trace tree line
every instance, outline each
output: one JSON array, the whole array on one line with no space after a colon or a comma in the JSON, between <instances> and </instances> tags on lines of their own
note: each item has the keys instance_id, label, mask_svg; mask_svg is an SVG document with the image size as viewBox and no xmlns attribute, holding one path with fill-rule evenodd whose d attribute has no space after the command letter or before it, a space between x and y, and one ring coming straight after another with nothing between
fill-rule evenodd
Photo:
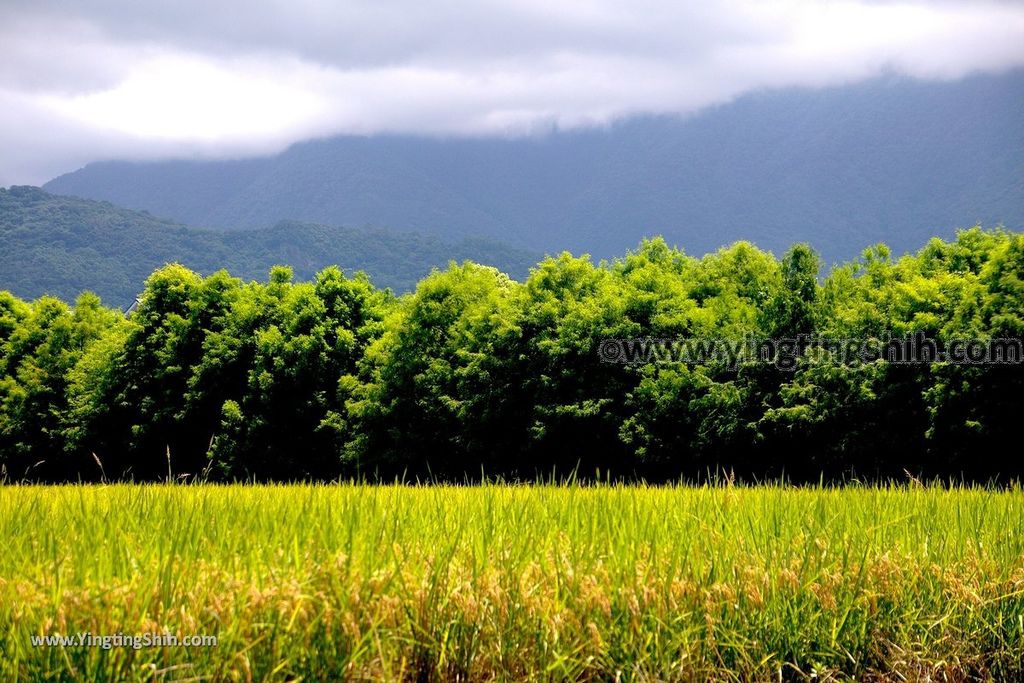
<instances>
[{"instance_id":1,"label":"tree line","mask_svg":"<svg viewBox=\"0 0 1024 683\"><path fill-rule=\"evenodd\" d=\"M622 257L599 263L565 253L542 260L521 283L490 267L467 261L430 274L407 296L375 287L365 275L326 267L310 282L296 282L289 267L273 267L266 282L246 282L221 271L204 278L180 265L166 265L147 278L136 309L127 315L85 292L71 306L48 295L31 302L0 292L0 476L9 481L160 480L170 478L277 480L397 477L465 480L488 476L522 479L564 475L664 479L727 472L745 478L837 479L918 476L1017 479L1023 470L1018 447L1024 440L1024 365L839 361L809 348L791 371L753 358L740 363L603 363L597 348L606 339L823 337L850 340L917 333L936 338L1024 338L1024 234L976 227L897 259L881 244L823 274L820 259L808 245L795 245L780 259L743 241L698 259L653 238Z\"/></svg>"}]
</instances>

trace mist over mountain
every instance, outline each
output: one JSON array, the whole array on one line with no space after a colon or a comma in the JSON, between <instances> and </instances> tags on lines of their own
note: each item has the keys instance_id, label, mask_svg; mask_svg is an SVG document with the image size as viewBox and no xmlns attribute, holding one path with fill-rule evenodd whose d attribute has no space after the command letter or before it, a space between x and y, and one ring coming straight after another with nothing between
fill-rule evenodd
<instances>
[{"instance_id":1,"label":"mist over mountain","mask_svg":"<svg viewBox=\"0 0 1024 683\"><path fill-rule=\"evenodd\" d=\"M287 221L260 230L227 232L196 229L103 202L53 195L35 187L21 186L0 190L0 239L5 246L0 255L0 287L27 299L50 293L69 301L85 290L95 291L111 305L128 306L142 289L144 280L154 269L170 262L179 262L206 275L223 268L244 279L264 279L273 264L291 265L298 279L308 279L326 265L339 265L347 271L366 270L375 284L401 291L409 290L434 267L444 267L449 261L469 259L497 267L519 278L540 258L539 254L478 238L446 242L434 236L369 229L357 229Z\"/></svg>"},{"instance_id":2,"label":"mist over mountain","mask_svg":"<svg viewBox=\"0 0 1024 683\"><path fill-rule=\"evenodd\" d=\"M627 120L606 129L564 131L526 138L341 137L301 143L274 157L227 161L98 162L45 184L53 192L109 201L195 225L234 229L265 227L283 219L420 231L449 239L473 236L497 238L533 250L588 252L601 258L624 252L645 235L663 234L669 242L697 255L741 237L778 253L795 241L810 241L829 262L854 257L864 246L884 240L898 252L920 246L930 235L950 236L955 228L977 224L1019 227L1024 221L1024 71L978 76L950 82L927 82L892 76L841 88L762 91L687 118L650 117Z\"/></svg>"}]
</instances>

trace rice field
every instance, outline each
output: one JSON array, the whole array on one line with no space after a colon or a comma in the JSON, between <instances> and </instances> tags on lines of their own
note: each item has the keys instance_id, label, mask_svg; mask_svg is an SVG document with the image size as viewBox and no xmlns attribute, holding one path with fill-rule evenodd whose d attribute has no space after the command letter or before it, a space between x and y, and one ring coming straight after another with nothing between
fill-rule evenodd
<instances>
[{"instance_id":1,"label":"rice field","mask_svg":"<svg viewBox=\"0 0 1024 683\"><path fill-rule=\"evenodd\" d=\"M1018 488L866 487L798 489L779 486L381 486L340 484L291 486L131 485L0 488L0 680L174 680L178 681L407 680L1011 680L1024 678L1024 493ZM114 635L216 636L216 643L192 647L113 642ZM33 644L34 637L81 635L87 644Z\"/></svg>"}]
</instances>

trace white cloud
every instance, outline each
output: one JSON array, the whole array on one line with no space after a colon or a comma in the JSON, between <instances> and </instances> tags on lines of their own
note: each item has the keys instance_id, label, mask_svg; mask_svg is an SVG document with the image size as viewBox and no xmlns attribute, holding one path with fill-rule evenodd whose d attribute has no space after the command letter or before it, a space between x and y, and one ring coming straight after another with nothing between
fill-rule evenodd
<instances>
[{"instance_id":1,"label":"white cloud","mask_svg":"<svg viewBox=\"0 0 1024 683\"><path fill-rule=\"evenodd\" d=\"M303 138L341 133L520 134L557 127L598 125L636 113L687 113L756 88L847 83L888 71L924 78L954 78L973 72L1024 66L1024 5L1000 2L740 1L709 3L520 0L356 2L278 0L255 10L249 2L91 0L72 7L58 0L28 0L3 4L0 15L0 184L38 182L93 159L118 157L229 156L272 152Z\"/></svg>"},{"instance_id":2,"label":"white cloud","mask_svg":"<svg viewBox=\"0 0 1024 683\"><path fill-rule=\"evenodd\" d=\"M111 88L71 96L51 95L40 99L44 106L69 120L95 129L121 133L143 139L233 143L261 137L273 137L283 131L294 129L318 114L321 101L316 93L294 82L295 73L256 63L231 64L217 63L192 56L166 55L142 62L120 82Z\"/></svg>"}]
</instances>

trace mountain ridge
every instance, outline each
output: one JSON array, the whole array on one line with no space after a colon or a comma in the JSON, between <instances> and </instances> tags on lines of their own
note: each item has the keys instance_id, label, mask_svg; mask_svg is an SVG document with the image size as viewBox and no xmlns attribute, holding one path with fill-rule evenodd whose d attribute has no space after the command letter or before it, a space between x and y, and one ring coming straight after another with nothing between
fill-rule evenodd
<instances>
[{"instance_id":1,"label":"mountain ridge","mask_svg":"<svg viewBox=\"0 0 1024 683\"><path fill-rule=\"evenodd\" d=\"M866 245L885 240L898 252L912 249L934 235L950 237L954 228L978 224L1020 226L1024 217L1024 69L997 75L977 75L953 82L931 82L889 77L838 88L760 91L686 117L641 116L601 129L564 131L528 138L425 138L398 135L342 136L297 143L277 156L227 161L100 162L54 179L43 187L59 193L111 201L195 225L238 229L264 227L281 219L348 225L374 225L433 234L448 240L478 235L537 251L588 252L600 258L622 253L645 235L660 234L695 255L742 238L779 253L794 242L809 241L829 262L851 259Z\"/></svg>"},{"instance_id":2,"label":"mountain ridge","mask_svg":"<svg viewBox=\"0 0 1024 683\"><path fill-rule=\"evenodd\" d=\"M222 268L244 279L263 279L273 264L291 265L299 279L307 279L327 265L339 265L348 272L364 269L376 284L400 291L409 290L434 267L443 267L451 260L473 260L488 264L521 278L541 255L484 239L466 239L448 243L435 236L378 229L336 227L296 221L280 221L270 227L257 230L221 231L197 229L146 213L125 209L109 202L56 195L29 185L0 190L0 238L6 246L0 256L0 287L26 299L50 293L70 301L87 289L123 306L130 304L152 270L168 262L179 262L206 275Z\"/></svg>"}]
</instances>

